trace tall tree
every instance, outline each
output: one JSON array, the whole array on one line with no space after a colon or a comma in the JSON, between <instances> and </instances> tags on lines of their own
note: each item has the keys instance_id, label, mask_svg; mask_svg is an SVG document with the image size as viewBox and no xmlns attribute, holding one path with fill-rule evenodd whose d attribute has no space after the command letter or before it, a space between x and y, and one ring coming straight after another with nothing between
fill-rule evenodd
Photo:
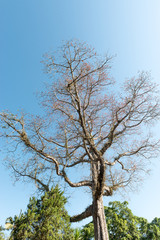
<instances>
[{"instance_id":1,"label":"tall tree","mask_svg":"<svg viewBox=\"0 0 160 240\"><path fill-rule=\"evenodd\" d=\"M19 239L23 240L27 239L34 240L52 240L54 239L59 240L63 239L64 240L70 240L74 239L73 231L70 227L70 223L68 214L64 207L65 202L66 204L66 199L63 194L59 189L57 185L54 189L52 187L51 191L46 192L40 199L31 198L27 207L27 211L24 213L20 213L20 215L13 218L9 217L7 221L12 225L12 229L11 233L10 240L15 239Z\"/></svg>"},{"instance_id":2,"label":"tall tree","mask_svg":"<svg viewBox=\"0 0 160 240\"><path fill-rule=\"evenodd\" d=\"M44 62L46 69L52 80L45 92L42 93L42 104L46 112L46 117L31 117L15 115L7 112L1 113L1 120L4 132L0 135L10 140L9 149L12 143L13 148L8 150L10 153L20 149L23 155L14 160L14 155L9 162L17 177L28 177L36 182L38 188L48 190L48 186L53 183L56 175L65 181L72 188L86 187L90 189L92 198L92 205L87 207L85 211L78 215L71 217L71 222L79 221L90 216L93 216L95 239L108 240L109 238L105 218L103 203L103 196L111 196L114 191L122 187L131 186L133 182L138 182L143 176L146 165L146 160L152 157L156 157L158 149L158 142L154 141L149 134L149 129L148 125L159 119L160 113L159 101L156 95L156 86L152 83L149 75L143 72L139 74L137 78L132 78L126 81L121 92L116 92L113 87L114 81L109 75L110 68L109 64L110 58L99 56L94 50L84 43L80 43L75 41L71 41L63 45L58 55L50 54L46 55ZM72 172L76 169L77 175L81 175L80 180L75 182ZM82 169L85 170L81 176ZM87 176L82 179L85 174Z\"/></svg>"}]
</instances>

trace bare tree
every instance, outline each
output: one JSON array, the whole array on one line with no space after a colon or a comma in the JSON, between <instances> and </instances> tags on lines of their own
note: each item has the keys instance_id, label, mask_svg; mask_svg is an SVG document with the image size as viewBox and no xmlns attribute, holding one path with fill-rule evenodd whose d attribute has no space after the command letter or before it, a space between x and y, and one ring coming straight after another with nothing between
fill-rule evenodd
<instances>
[{"instance_id":1,"label":"bare tree","mask_svg":"<svg viewBox=\"0 0 160 240\"><path fill-rule=\"evenodd\" d=\"M121 93L117 93L114 88L114 83L113 79L109 77L110 66L109 65L110 58L106 57L103 58L97 55L94 49L89 48L86 44L73 41L65 44L61 49L59 55L50 54L46 56L44 61L47 73L51 76L52 82L42 94L42 103L46 113L45 117L37 117L19 116L6 112L0 113L3 130L0 136L8 139L8 151L11 155L8 161L14 172L17 178L22 177L28 177L36 182L38 189L48 190L50 186L58 176L66 182L69 186L74 188L81 187L86 187L90 189L92 197L92 205L86 208L84 212L78 215L71 217L71 222L79 221L90 216L93 217L95 236L95 240L108 240L109 238L105 218L103 204L103 196L111 196L115 190L126 187L130 187L133 183L138 182L145 172L147 160L157 156L159 143L153 140L149 131L151 124L159 119L160 113L160 108L156 93L156 85L152 83L149 75L143 72L139 74L137 78L133 78L125 82ZM84 171L83 175L87 177L76 182L70 173L76 169L79 176L83 167ZM19 156L20 149L22 154Z\"/></svg>"}]
</instances>

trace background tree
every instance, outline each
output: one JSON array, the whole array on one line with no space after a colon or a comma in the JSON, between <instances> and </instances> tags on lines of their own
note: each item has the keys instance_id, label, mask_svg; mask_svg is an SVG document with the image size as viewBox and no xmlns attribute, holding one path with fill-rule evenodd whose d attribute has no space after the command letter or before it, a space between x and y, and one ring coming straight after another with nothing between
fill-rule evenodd
<instances>
[{"instance_id":1,"label":"background tree","mask_svg":"<svg viewBox=\"0 0 160 240\"><path fill-rule=\"evenodd\" d=\"M84 240L90 240L94 239L94 227L93 222L87 224L82 228L81 232L81 236L82 235Z\"/></svg>"},{"instance_id":2,"label":"background tree","mask_svg":"<svg viewBox=\"0 0 160 240\"><path fill-rule=\"evenodd\" d=\"M4 231L3 227L1 225L0 227L0 240L5 240L5 236L3 231Z\"/></svg>"},{"instance_id":3,"label":"background tree","mask_svg":"<svg viewBox=\"0 0 160 240\"><path fill-rule=\"evenodd\" d=\"M126 202L121 203L119 202L111 202L110 204L109 202L109 207L105 209L106 220L108 224L109 227L110 239L121 239L126 240L133 239L137 240L140 239L141 234L139 230L139 218L133 215L132 211L127 207L128 203Z\"/></svg>"},{"instance_id":4,"label":"background tree","mask_svg":"<svg viewBox=\"0 0 160 240\"><path fill-rule=\"evenodd\" d=\"M76 228L75 230L74 228L74 240L83 240L81 232L81 229L80 228Z\"/></svg>"},{"instance_id":5,"label":"background tree","mask_svg":"<svg viewBox=\"0 0 160 240\"><path fill-rule=\"evenodd\" d=\"M105 207L105 211L106 221L107 222L110 239L117 240L121 239L126 240L145 240L143 239L150 240L148 239L156 240L160 239L160 219L156 218L150 223L144 218L135 216L132 212L128 207L128 202L126 202L126 201L122 203L118 201L114 201L116 202L110 202L108 207ZM90 240L94 239L94 227L93 222L91 222L83 227L81 231L81 235L82 235L84 240Z\"/></svg>"},{"instance_id":6,"label":"background tree","mask_svg":"<svg viewBox=\"0 0 160 240\"><path fill-rule=\"evenodd\" d=\"M146 223L142 225L141 223L141 231L142 235L141 239L144 240L151 239L156 240L160 239L160 218L157 218L157 217L153 219L151 223Z\"/></svg>"},{"instance_id":7,"label":"background tree","mask_svg":"<svg viewBox=\"0 0 160 240\"><path fill-rule=\"evenodd\" d=\"M36 199L35 197L31 198L27 207L27 211L24 213L20 213L20 215L13 218L8 218L7 221L12 225L12 229L11 233L10 240L15 239L21 239L40 240L38 239L45 240L56 239L56 240L60 239L69 240L74 239L73 231L70 227L70 220L66 210L65 210L64 206L66 202L66 198L64 197L62 192L59 189L57 185L54 189L52 187L51 191L46 192L40 199Z\"/></svg>"},{"instance_id":8,"label":"background tree","mask_svg":"<svg viewBox=\"0 0 160 240\"><path fill-rule=\"evenodd\" d=\"M17 177L28 177L36 182L38 188L48 190L51 183L52 185L56 175L62 179L71 187L87 187L91 190L92 204L82 213L71 218L71 222L78 221L83 219L89 216L93 216L95 239L109 239L105 218L103 203L103 196L111 196L115 190L128 186L128 187L142 179L146 168L147 159L157 156L159 142L154 141L149 133L149 123L151 127L154 122L158 120L160 115L159 101L155 92L156 88L147 73L140 73L138 77L126 81L121 92L116 92L113 86L114 81L109 75L110 68L109 63L110 58L97 55L94 49L89 48L85 43L72 41L66 43L61 49L59 55L47 54L44 61L47 72L53 80L49 85L46 91L42 93L42 103L46 111L46 116L40 117L31 117L15 115L5 112L1 113L1 119L3 130L1 136L10 140L8 152L22 151L22 156L15 158L11 153L9 163ZM80 178L77 182L71 173L75 169ZM82 178L82 168L83 174L87 176Z\"/></svg>"}]
</instances>

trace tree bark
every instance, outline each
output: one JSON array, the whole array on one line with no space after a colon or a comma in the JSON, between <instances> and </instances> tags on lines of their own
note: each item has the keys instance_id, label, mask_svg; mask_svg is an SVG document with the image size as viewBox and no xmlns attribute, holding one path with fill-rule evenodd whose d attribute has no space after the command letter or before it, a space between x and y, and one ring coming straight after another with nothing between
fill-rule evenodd
<instances>
[{"instance_id":1,"label":"tree bark","mask_svg":"<svg viewBox=\"0 0 160 240\"><path fill-rule=\"evenodd\" d=\"M103 201L103 196L102 196L98 199L94 198L93 201L93 214L92 212L94 227L94 232L95 240L109 240L109 236L106 222L104 210Z\"/></svg>"},{"instance_id":2,"label":"tree bark","mask_svg":"<svg viewBox=\"0 0 160 240\"><path fill-rule=\"evenodd\" d=\"M109 240L109 236L106 222L104 210L103 199L104 186L105 174L105 169L103 165L103 162L97 161L95 161L92 165L91 172L92 170L92 196L93 200L92 209L92 213L94 228L94 232L95 240Z\"/></svg>"}]
</instances>

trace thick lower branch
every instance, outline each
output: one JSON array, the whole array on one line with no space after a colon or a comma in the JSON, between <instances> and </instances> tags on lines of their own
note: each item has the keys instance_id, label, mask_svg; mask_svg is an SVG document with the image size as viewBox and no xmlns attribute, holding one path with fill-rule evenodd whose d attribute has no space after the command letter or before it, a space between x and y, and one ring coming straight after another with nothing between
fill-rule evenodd
<instances>
[{"instance_id":1,"label":"thick lower branch","mask_svg":"<svg viewBox=\"0 0 160 240\"><path fill-rule=\"evenodd\" d=\"M85 211L80 214L76 215L72 217L70 217L70 222L77 222L89 217L92 216L92 211L93 205L89 205L91 206L87 207Z\"/></svg>"}]
</instances>

